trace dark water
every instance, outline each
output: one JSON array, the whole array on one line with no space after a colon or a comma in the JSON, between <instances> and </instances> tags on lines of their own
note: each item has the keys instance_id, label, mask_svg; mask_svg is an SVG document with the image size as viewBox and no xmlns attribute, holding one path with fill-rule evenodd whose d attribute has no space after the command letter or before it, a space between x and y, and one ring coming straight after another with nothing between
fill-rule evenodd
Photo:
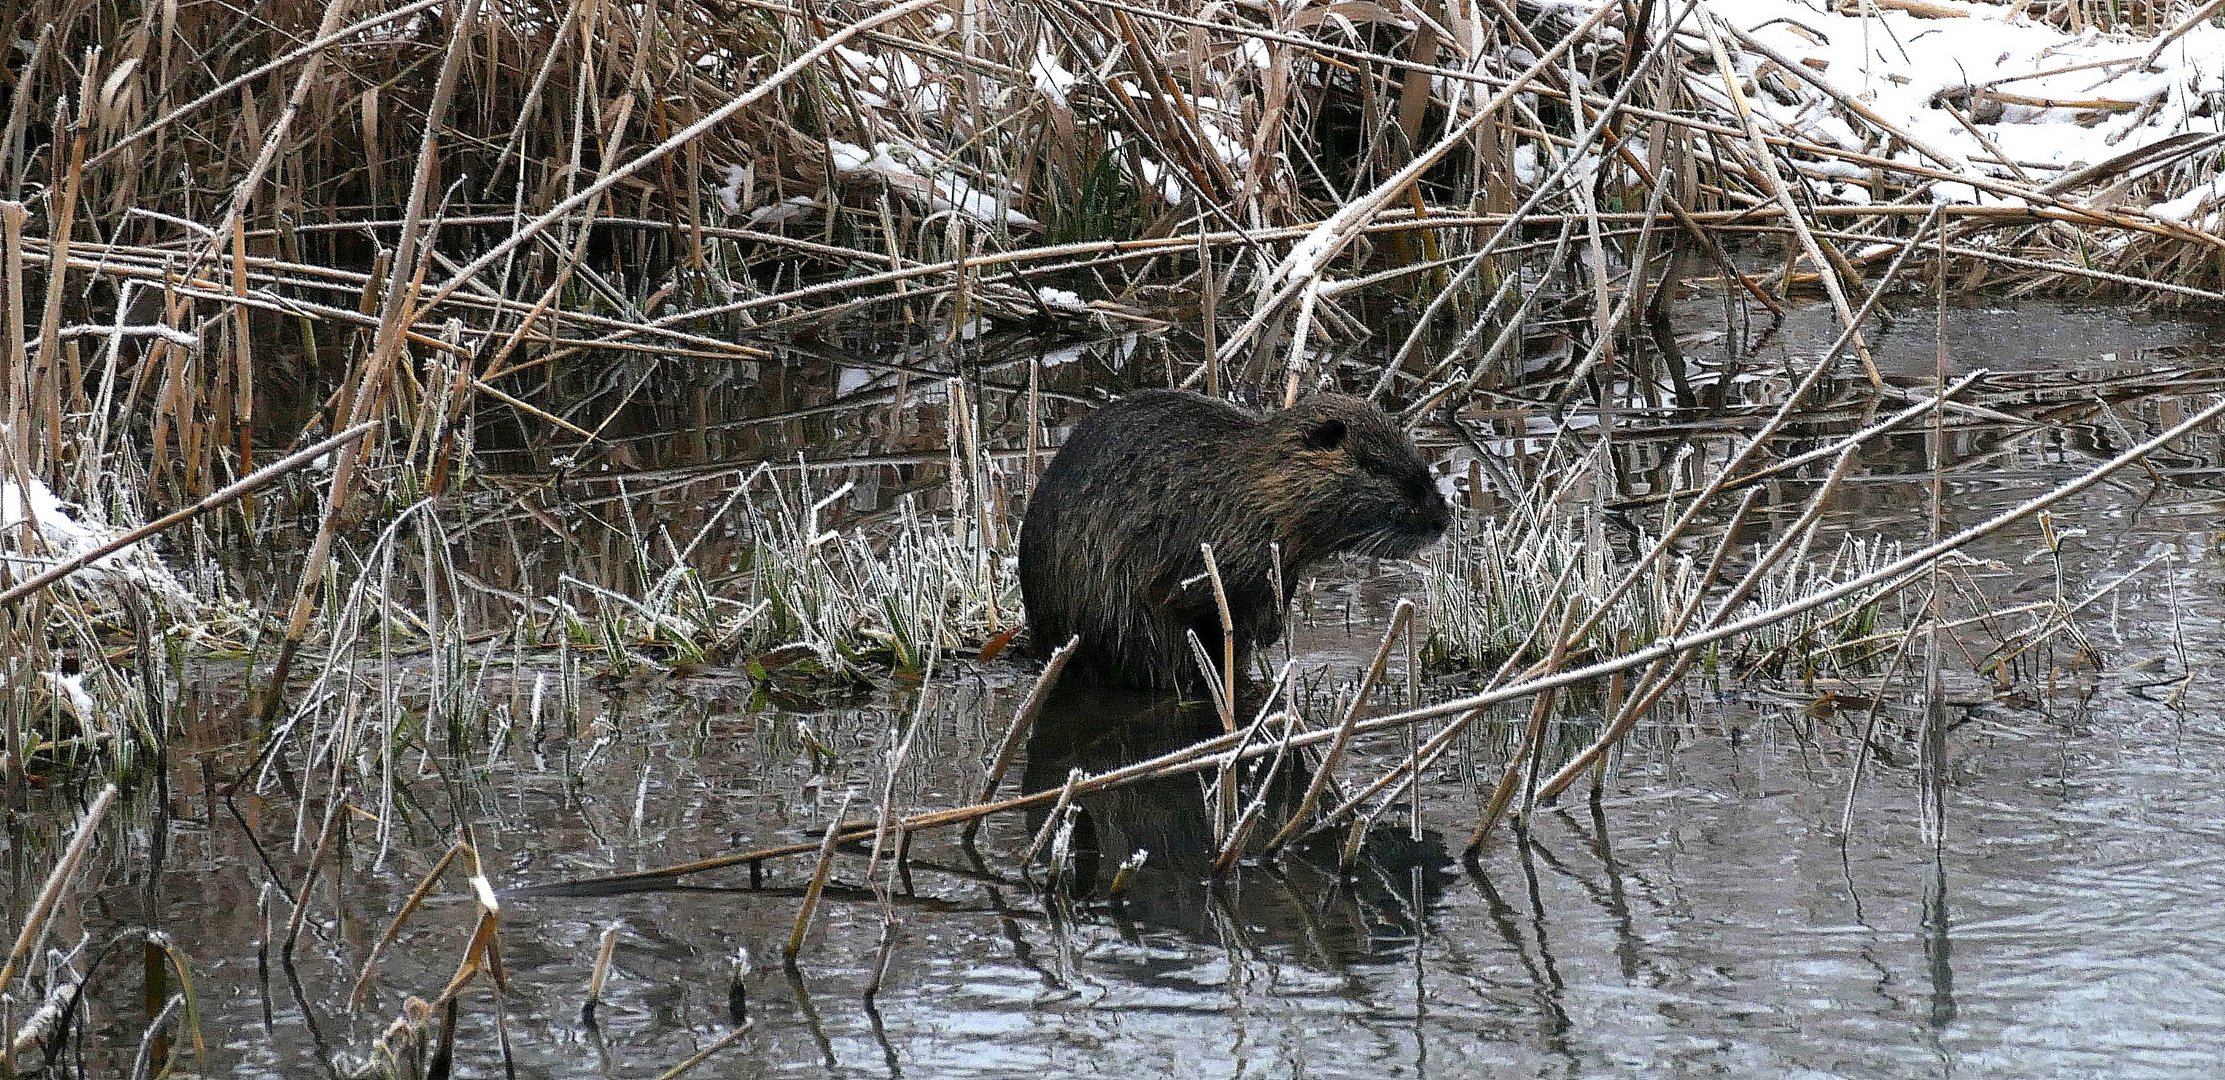
<instances>
[{"instance_id":1,"label":"dark water","mask_svg":"<svg viewBox=\"0 0 2225 1080\"><path fill-rule=\"evenodd\" d=\"M1695 685L1634 736L1602 796L1543 812L1464 867L1457 856L1506 748L1502 724L1434 769L1414 811L1379 819L1351 876L1317 847L1208 882L1212 827L1194 778L1087 799L1073 872L1055 887L1017 867L1041 815L991 818L971 855L946 831L917 836L906 887L877 898L862 855L843 855L795 971L780 964L810 860L701 875L678 887L605 896L509 894L500 901L504 995L479 980L459 998L458 1075L500 1076L505 1041L521 1075L656 1077L746 1020L751 1027L690 1076L2212 1076L2225 1068L2225 712L2217 679L2225 586L2218 437L2210 432L2157 462L2059 508L2060 569L2027 524L1982 543L1955 572L1956 612L2089 593L2158 556L2166 557L2078 614L2089 651L2058 635L1989 686L1970 666L2033 616L1961 628L1949 655L1945 830L1935 853L1920 824L1912 693L1890 697L1847 834L1838 829L1867 707L1831 710L1801 686ZM293 959L258 970L259 942L283 931L321 819L284 785L226 800L210 790L238 773L243 731L209 730L171 749L166 792L130 799L54 940L158 924L191 959L208 1075L311 1077L366 1059L411 995L433 999L457 969L476 910L453 869L379 960L367 1002L351 1013L347 998L374 944L461 826L497 888L537 885L819 837L852 790L851 818L868 812L897 724L920 725L893 789L905 809L968 803L1030 673L1025 664L959 662L927 684L806 710L771 708L745 679L714 674L590 687L571 709L530 671L493 680L463 746L398 755L399 825L383 842L368 819L348 824L344 862L321 878ZM1998 322L1962 365L2027 371L1988 400L2050 426L1956 425L1945 480L1945 525L1956 529L2062 481L2210 398L2221 361L2197 327L2120 325L2110 313L2047 308ZM690 465L803 444L859 457L890 444L918 458L850 464L858 514L885 508L885 491L934 489L941 420L734 412L717 393L662 407L768 417L673 441L641 439L618 466L685 484ZM1180 743L1198 717L1135 719L1128 702L1058 701L1014 781L1037 788ZM1355 568L1330 581L1297 645L1315 724L1366 657L1403 580ZM1926 492L1922 438L1884 439L1830 509L1829 530L1921 537ZM144 1024L136 949L95 980L83 1051L89 1072L125 1073ZM1629 422L1630 494L1693 481L1663 467L1677 441L1711 434L1662 417ZM51 858L52 814L9 832L9 933ZM740 398L790 401L895 392L855 372ZM580 1009L601 934L617 926L613 971L591 1022ZM1360 745L1346 780L1379 775L1408 748L1397 735ZM1138 846L1153 853L1119 905L1104 895L1115 864ZM220 715L232 678L203 673L194 698ZM879 994L867 1000L886 925L892 946ZM1018 397L984 393L984 409L1010 423ZM157 828L167 844L153 888L145 868Z\"/></svg>"}]
</instances>

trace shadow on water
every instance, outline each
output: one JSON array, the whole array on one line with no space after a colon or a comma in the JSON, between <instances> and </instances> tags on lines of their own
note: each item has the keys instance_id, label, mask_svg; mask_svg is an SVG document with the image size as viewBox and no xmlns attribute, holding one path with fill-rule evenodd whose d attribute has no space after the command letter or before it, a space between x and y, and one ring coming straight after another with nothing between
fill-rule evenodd
<instances>
[{"instance_id":1,"label":"shadow on water","mask_svg":"<svg viewBox=\"0 0 2225 1080\"><path fill-rule=\"evenodd\" d=\"M1333 971L1357 964L1393 962L1412 948L1453 874L1453 863L1437 830L1379 826L1372 828L1350 873L1340 872L1341 836L1327 836L1296 845L1271 865L1248 861L1229 874L1214 873L1224 845L1212 773L1140 782L1074 799L1070 865L1060 880L1068 899L1112 920L1133 940L1141 927L1169 930L1251 954L1272 951ZM1221 734L1218 718L1202 703L1177 703L1172 697L1078 686L1053 694L1031 735L1021 788L1029 792L1059 789L1074 769L1090 775L1169 753ZM1246 830L1241 842L1253 856L1296 809L1313 773L1304 763L1285 758L1284 767L1260 777L1257 769L1239 776L1234 806L1260 805L1261 827ZM1119 866L1143 855L1118 898L1110 895ZM1030 831L1042 830L1050 807L1026 815Z\"/></svg>"}]
</instances>

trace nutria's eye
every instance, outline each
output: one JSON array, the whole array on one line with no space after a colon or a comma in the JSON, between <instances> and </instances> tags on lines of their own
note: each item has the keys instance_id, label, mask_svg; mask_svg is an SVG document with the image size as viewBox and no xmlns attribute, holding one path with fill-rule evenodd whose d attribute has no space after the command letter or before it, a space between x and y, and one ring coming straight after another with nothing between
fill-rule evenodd
<instances>
[{"instance_id":1,"label":"nutria's eye","mask_svg":"<svg viewBox=\"0 0 2225 1080\"><path fill-rule=\"evenodd\" d=\"M1320 450L1333 450L1342 445L1347 433L1345 423L1341 420L1332 418L1315 425L1306 432L1303 439L1304 445L1311 449Z\"/></svg>"}]
</instances>

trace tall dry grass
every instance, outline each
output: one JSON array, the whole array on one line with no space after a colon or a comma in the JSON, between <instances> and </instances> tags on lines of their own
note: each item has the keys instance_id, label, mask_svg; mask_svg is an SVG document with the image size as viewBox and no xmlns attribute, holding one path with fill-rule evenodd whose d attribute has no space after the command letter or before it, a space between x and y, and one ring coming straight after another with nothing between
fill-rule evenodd
<instances>
[{"instance_id":1,"label":"tall dry grass","mask_svg":"<svg viewBox=\"0 0 2225 1080\"><path fill-rule=\"evenodd\" d=\"M1723 111L1726 94L1785 94L1834 111L1877 146L1914 138L1770 58L1759 41L1677 2L1602 8L1589 17L1463 0L1411 9L1342 3L1274 9L1063 0L791 6L772 2L527 6L482 0L256 5L246 17L207 5L43 2L8 6L13 57L0 179L13 199L11 311L21 306L9 429L27 468L51 477L115 453L147 463L154 493L203 492L251 468L258 452L345 417L393 417L401 426L371 456L442 484L456 466L458 419L481 407L517 408L555 437L581 439L598 425L552 394L556 372L624 350L711 362L755 355L750 339L883 326L946 334L979 318L1060 322L1237 317L1200 379L1281 386L1318 343L1388 329L1399 365L1385 392L1423 391L1424 356L1466 339L1464 360L1487 360L1471 329L1509 321L1520 272L1557 274L1557 313L1587 317L1600 341L1584 364L1631 362L1633 328L1673 257L1721 263L1726 237L1760 232L1787 244L1785 272L1737 280L1765 304L1818 289L1842 306L1924 217L1911 202L1944 168L1861 154ZM2071 178L1978 179L1977 187L2030 208L1949 207L1942 239L1971 274L2005 288L2135 289L2158 280L2181 298L2215 294L2225 242L2135 210L2121 180L2153 192L2184 190L2216 169L2215 149L2183 145ZM1809 188L1851 168L1869 172L1870 206L1831 205ZM1422 307L1386 324L1361 307L1387 295Z\"/></svg>"}]
</instances>

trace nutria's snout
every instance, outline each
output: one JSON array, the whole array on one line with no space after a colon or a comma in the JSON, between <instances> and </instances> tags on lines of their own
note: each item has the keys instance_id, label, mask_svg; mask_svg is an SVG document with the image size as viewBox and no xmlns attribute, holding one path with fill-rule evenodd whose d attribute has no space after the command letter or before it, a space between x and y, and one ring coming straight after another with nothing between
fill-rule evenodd
<instances>
[{"instance_id":1,"label":"nutria's snout","mask_svg":"<svg viewBox=\"0 0 2225 1080\"><path fill-rule=\"evenodd\" d=\"M1435 484L1431 483L1426 494L1390 519L1400 532L1400 549L1387 555L1393 559L1403 559L1444 538L1444 530L1453 523L1453 510Z\"/></svg>"},{"instance_id":2,"label":"nutria's snout","mask_svg":"<svg viewBox=\"0 0 2225 1080\"><path fill-rule=\"evenodd\" d=\"M1425 482L1419 489L1408 491L1408 502L1391 512L1386 523L1371 536L1363 539L1356 548L1360 553L1385 558L1405 558L1413 556L1438 541L1448 529L1451 516L1449 504L1433 483Z\"/></svg>"},{"instance_id":3,"label":"nutria's snout","mask_svg":"<svg viewBox=\"0 0 2225 1080\"><path fill-rule=\"evenodd\" d=\"M1447 499L1433 484L1422 513L1422 524L1429 534L1424 546L1442 537L1449 527L1451 520L1451 508Z\"/></svg>"}]
</instances>

